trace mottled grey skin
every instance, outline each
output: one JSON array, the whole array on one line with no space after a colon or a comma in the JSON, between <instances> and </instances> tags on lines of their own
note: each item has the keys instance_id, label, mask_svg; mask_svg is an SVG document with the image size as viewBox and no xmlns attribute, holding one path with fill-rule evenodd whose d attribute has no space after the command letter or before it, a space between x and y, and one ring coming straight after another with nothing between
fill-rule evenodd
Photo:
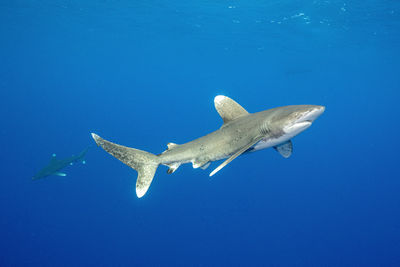
<instances>
[{"instance_id":1,"label":"mottled grey skin","mask_svg":"<svg viewBox=\"0 0 400 267\"><path fill-rule=\"evenodd\" d=\"M192 161L205 164L210 161L214 161L229 157L236 152L239 148L243 147L258 137L262 137L266 140L275 139L284 135L282 127L283 120L292 120L285 115L289 110L298 111L315 107L316 106L287 106L268 110L244 116L223 126L218 130L211 133L205 136L184 144L178 146L166 151L160 155L160 163L166 165L177 162L183 163L192 162Z\"/></svg>"},{"instance_id":2,"label":"mottled grey skin","mask_svg":"<svg viewBox=\"0 0 400 267\"><path fill-rule=\"evenodd\" d=\"M55 155L53 155L48 165L46 166L38 172L36 173L32 179L35 180L43 178L52 175L56 175L60 172L59 171L75 162L79 161L84 162L84 158L89 148L90 147L88 147L76 156L72 156L65 159L60 160L56 159Z\"/></svg>"},{"instance_id":3,"label":"mottled grey skin","mask_svg":"<svg viewBox=\"0 0 400 267\"><path fill-rule=\"evenodd\" d=\"M148 190L158 165L162 164L169 167L168 173L173 173L181 164L191 162L194 168L207 168L210 162L225 158L229 158L213 171L210 176L217 172L238 156L246 152L250 152L274 146L284 157L290 156L292 147L291 138L308 128L316 118L324 112L324 106L308 105L285 106L251 114L230 98L223 96L216 96L215 101L216 109L223 119L224 123L221 128L207 135L184 144L178 145L170 143L167 150L157 156L147 152L115 144L103 139L96 134L92 134L97 144L109 153L131 167L138 171L138 177L136 187L137 197L142 197ZM285 149L278 150L279 146L285 146Z\"/></svg>"}]
</instances>

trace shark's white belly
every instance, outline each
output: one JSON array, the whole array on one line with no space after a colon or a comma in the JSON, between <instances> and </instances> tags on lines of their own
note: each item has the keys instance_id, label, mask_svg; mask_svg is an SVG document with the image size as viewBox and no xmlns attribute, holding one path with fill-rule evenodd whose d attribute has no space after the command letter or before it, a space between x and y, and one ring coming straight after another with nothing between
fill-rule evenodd
<instances>
[{"instance_id":1,"label":"shark's white belly","mask_svg":"<svg viewBox=\"0 0 400 267\"><path fill-rule=\"evenodd\" d=\"M290 140L291 136L287 135L280 136L282 137L272 139L270 138L265 138L260 141L256 144L250 149L249 148L248 152L253 152L264 149L272 147L277 146ZM228 154L230 155L226 155L219 157L217 157L211 160L211 161L215 161L228 158L234 154Z\"/></svg>"},{"instance_id":2,"label":"shark's white belly","mask_svg":"<svg viewBox=\"0 0 400 267\"><path fill-rule=\"evenodd\" d=\"M280 136L282 137L271 139L269 138L265 138L260 141L255 145L253 147L251 151L252 152L268 148L273 147L286 142L290 139L290 136L286 135Z\"/></svg>"}]
</instances>

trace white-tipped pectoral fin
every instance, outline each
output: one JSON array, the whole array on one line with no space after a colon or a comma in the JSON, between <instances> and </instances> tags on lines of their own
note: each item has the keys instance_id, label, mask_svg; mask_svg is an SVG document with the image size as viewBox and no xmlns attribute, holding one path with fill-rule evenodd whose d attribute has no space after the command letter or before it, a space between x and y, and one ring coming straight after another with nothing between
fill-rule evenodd
<instances>
[{"instance_id":1,"label":"white-tipped pectoral fin","mask_svg":"<svg viewBox=\"0 0 400 267\"><path fill-rule=\"evenodd\" d=\"M212 176L228 164L237 157L243 153L248 149L258 142L263 138L261 137L257 137L259 138L252 139L254 140L242 148L226 160L215 169L211 172L209 176L211 177Z\"/></svg>"},{"instance_id":2,"label":"white-tipped pectoral fin","mask_svg":"<svg viewBox=\"0 0 400 267\"><path fill-rule=\"evenodd\" d=\"M61 176L63 177L67 175L66 173L57 172L55 173L54 174L54 175Z\"/></svg>"},{"instance_id":3,"label":"white-tipped pectoral fin","mask_svg":"<svg viewBox=\"0 0 400 267\"><path fill-rule=\"evenodd\" d=\"M201 158L203 159L196 159L192 160L192 164L194 169L198 168L202 168L202 170L205 165L207 167L205 167L206 169L209 165L209 159Z\"/></svg>"},{"instance_id":4,"label":"white-tipped pectoral fin","mask_svg":"<svg viewBox=\"0 0 400 267\"><path fill-rule=\"evenodd\" d=\"M274 146L274 149L278 152L285 158L289 158L291 155L293 151L293 146L291 140L290 140L286 142L277 146Z\"/></svg>"}]
</instances>

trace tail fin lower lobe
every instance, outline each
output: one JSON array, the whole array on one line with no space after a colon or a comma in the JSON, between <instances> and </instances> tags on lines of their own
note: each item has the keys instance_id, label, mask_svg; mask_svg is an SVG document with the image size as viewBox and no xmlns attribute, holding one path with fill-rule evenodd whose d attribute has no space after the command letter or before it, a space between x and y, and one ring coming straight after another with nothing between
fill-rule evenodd
<instances>
[{"instance_id":1,"label":"tail fin lower lobe","mask_svg":"<svg viewBox=\"0 0 400 267\"><path fill-rule=\"evenodd\" d=\"M136 184L136 193L139 199L140 198L145 195L152 181L155 174L156 170L159 165L159 158L155 155L145 151L140 150L119 145L108 141L103 139L92 132L92 136L96 143L100 146L107 152L127 165L134 169L138 172L138 176Z\"/></svg>"}]
</instances>

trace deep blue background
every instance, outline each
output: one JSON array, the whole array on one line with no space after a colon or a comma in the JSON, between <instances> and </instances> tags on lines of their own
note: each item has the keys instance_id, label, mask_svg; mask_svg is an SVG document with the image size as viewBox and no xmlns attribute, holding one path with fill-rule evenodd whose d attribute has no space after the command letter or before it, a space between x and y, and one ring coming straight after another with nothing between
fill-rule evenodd
<instances>
[{"instance_id":1,"label":"deep blue background","mask_svg":"<svg viewBox=\"0 0 400 267\"><path fill-rule=\"evenodd\" d=\"M79 265L116 266L188 264L193 265L400 266L400 178L399 171L400 3L394 0L316 1L243 1L156 1L0 0L0 156L1 168L0 191L0 266L74 266ZM146 196L137 200L135 193L136 173L97 147L88 152L86 165L77 164L65 170L67 177L54 177L32 182L32 175L48 162L53 152L62 158L78 152L93 142L89 133L93 131L112 141L154 153L161 153L169 142L184 143L217 129L222 122L213 106L213 97L219 94L229 95L251 112L289 104L317 104L327 106L326 111L311 128L294 139L294 154L287 160L271 149L236 159L210 181L208 175L215 163L206 172L184 164L174 175L166 175L166 167L160 167Z\"/></svg>"}]
</instances>

